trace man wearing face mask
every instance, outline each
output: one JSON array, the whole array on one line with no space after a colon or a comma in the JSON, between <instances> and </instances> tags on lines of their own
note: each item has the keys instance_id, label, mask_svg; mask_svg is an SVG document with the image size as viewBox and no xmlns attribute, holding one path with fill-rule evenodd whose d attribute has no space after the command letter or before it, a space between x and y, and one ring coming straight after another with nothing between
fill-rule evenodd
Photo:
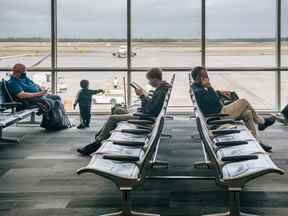
<instances>
[{"instance_id":1,"label":"man wearing face mask","mask_svg":"<svg viewBox=\"0 0 288 216\"><path fill-rule=\"evenodd\" d=\"M258 130L262 131L275 123L275 117L271 115L271 116L264 118L258 114L249 102L245 99L241 98L228 105L223 106L220 102L219 98L217 94L211 85L208 74L206 68L198 66L194 68L191 74L194 81L192 87L195 97L200 108L202 112L205 116L211 114L216 114L221 113L228 114L229 116L239 120L243 120L246 126L257 140L257 132L255 124L258 124ZM272 149L272 147L266 144L260 143L265 151L270 152Z\"/></svg>"},{"instance_id":2,"label":"man wearing face mask","mask_svg":"<svg viewBox=\"0 0 288 216\"><path fill-rule=\"evenodd\" d=\"M27 77L26 73L26 69L25 65L21 64L15 64L12 69L12 77L8 80L7 85L14 99L22 102L24 106L23 108L28 107L35 106L39 107L39 114L44 114L42 119L41 126L42 127L48 130L58 130L67 128L71 127L69 119L66 113L60 97L56 95L48 94L46 90L42 89L39 85L35 84L32 80Z\"/></svg>"},{"instance_id":3,"label":"man wearing face mask","mask_svg":"<svg viewBox=\"0 0 288 216\"><path fill-rule=\"evenodd\" d=\"M167 82L162 80L162 70L159 68L152 68L147 72L146 77L148 80L150 85L155 88L155 90L151 98L145 95L144 89L135 89L136 95L140 97L142 103L141 106L143 113L152 117L157 117L160 112L165 99L166 94L170 86ZM77 149L78 152L83 155L89 155L96 151L101 145L101 142L109 137L112 130L116 128L117 124L122 121L126 121L135 118L132 114L125 114L123 115L114 115L110 116L100 131L95 137L95 141L92 143L82 148Z\"/></svg>"},{"instance_id":4,"label":"man wearing face mask","mask_svg":"<svg viewBox=\"0 0 288 216\"><path fill-rule=\"evenodd\" d=\"M47 95L46 91L41 89L41 88L26 76L26 69L25 65L21 64L15 64L12 69L12 75L8 82L8 86L14 98L22 100L29 99L37 98L42 96Z\"/></svg>"}]
</instances>

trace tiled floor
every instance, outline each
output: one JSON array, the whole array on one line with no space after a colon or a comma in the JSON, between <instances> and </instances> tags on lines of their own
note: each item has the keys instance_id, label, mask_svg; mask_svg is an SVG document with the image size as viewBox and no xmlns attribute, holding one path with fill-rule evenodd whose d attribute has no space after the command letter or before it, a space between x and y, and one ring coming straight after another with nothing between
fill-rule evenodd
<instances>
[{"instance_id":1,"label":"tiled floor","mask_svg":"<svg viewBox=\"0 0 288 216\"><path fill-rule=\"evenodd\" d=\"M21 138L21 144L0 144L0 215L11 216L91 216L112 212L120 206L120 195L116 187L109 181L93 175L85 175L77 176L74 171L88 163L89 158L81 157L75 152L76 148L90 142L95 132L103 123L104 119L93 119L93 125L90 129L84 130L71 129L53 133L49 133L38 127L11 127L4 132L6 136ZM149 212L161 213L161 215L172 215L179 216L198 215L224 211L226 199L224 191L216 186L213 181L153 181L149 180L132 194L132 205L135 210ZM165 133L172 133L173 139L162 139L159 155L159 159L169 161L169 169L159 169L151 170L149 175L213 175L209 170L195 170L192 162L203 159L199 140L196 135L191 139L191 135L196 134L195 122L187 117L173 120L167 120L165 126ZM249 184L241 196L243 209L253 213L270 216L288 216L288 176L269 175ZM263 141L273 145L272 157L275 163L288 171L288 128L277 124L260 135Z\"/></svg>"}]
</instances>

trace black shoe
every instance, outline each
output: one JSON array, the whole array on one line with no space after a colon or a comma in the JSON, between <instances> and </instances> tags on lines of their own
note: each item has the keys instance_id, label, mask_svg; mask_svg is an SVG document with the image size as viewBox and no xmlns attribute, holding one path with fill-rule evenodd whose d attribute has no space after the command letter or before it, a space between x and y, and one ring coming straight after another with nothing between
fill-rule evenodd
<instances>
[{"instance_id":1,"label":"black shoe","mask_svg":"<svg viewBox=\"0 0 288 216\"><path fill-rule=\"evenodd\" d=\"M272 150L272 146L265 144L261 142L260 143L261 147L267 152L271 152Z\"/></svg>"},{"instance_id":2,"label":"black shoe","mask_svg":"<svg viewBox=\"0 0 288 216\"><path fill-rule=\"evenodd\" d=\"M276 119L275 116L271 116L271 117L264 118L265 121L264 124L258 124L258 130L261 131L265 130L266 128L274 124Z\"/></svg>"},{"instance_id":3,"label":"black shoe","mask_svg":"<svg viewBox=\"0 0 288 216\"><path fill-rule=\"evenodd\" d=\"M82 155L84 156L88 156L91 154L89 154L82 148L77 148L77 152Z\"/></svg>"},{"instance_id":4,"label":"black shoe","mask_svg":"<svg viewBox=\"0 0 288 216\"><path fill-rule=\"evenodd\" d=\"M101 145L101 141L95 141L87 145L83 148L80 148L76 150L81 154L86 156L91 154L95 152L100 148L102 144Z\"/></svg>"},{"instance_id":5,"label":"black shoe","mask_svg":"<svg viewBox=\"0 0 288 216\"><path fill-rule=\"evenodd\" d=\"M77 126L77 129L84 129L85 127L85 126L81 124Z\"/></svg>"}]
</instances>

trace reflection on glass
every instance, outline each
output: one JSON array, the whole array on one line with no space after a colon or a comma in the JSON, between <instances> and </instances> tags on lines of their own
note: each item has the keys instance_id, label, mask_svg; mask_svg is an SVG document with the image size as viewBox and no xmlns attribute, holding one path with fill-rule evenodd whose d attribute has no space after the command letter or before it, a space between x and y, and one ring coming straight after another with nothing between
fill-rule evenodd
<instances>
[{"instance_id":1,"label":"reflection on glass","mask_svg":"<svg viewBox=\"0 0 288 216\"><path fill-rule=\"evenodd\" d=\"M169 67L177 66L180 67L191 67L195 65L199 65L201 61L200 43L201 27L201 1L199 0L194 1L182 0L180 5L177 1L134 0L132 6L132 32L133 42L132 47L133 51L136 56L132 58L132 65L142 67L152 66Z\"/></svg>"},{"instance_id":2,"label":"reflection on glass","mask_svg":"<svg viewBox=\"0 0 288 216\"><path fill-rule=\"evenodd\" d=\"M217 90L227 90L234 91L238 94L240 98L244 98L248 100L256 109L263 110L274 110L276 106L275 105L275 100L276 96L275 91L275 72L268 72L262 71L264 72L209 72L209 78L210 76L212 86Z\"/></svg>"},{"instance_id":3,"label":"reflection on glass","mask_svg":"<svg viewBox=\"0 0 288 216\"><path fill-rule=\"evenodd\" d=\"M62 72L57 74L58 84L58 95L63 99L66 110L73 111L73 104L77 94L80 89L80 82L83 78L89 81L89 89L102 89L106 92L103 95L102 93L92 96L92 111L101 112L110 112L112 104L117 103L125 103L124 82L124 78L126 82L126 73L122 72L69 72ZM78 111L78 108L75 110Z\"/></svg>"},{"instance_id":4,"label":"reflection on glass","mask_svg":"<svg viewBox=\"0 0 288 216\"><path fill-rule=\"evenodd\" d=\"M225 67L234 66L238 67L251 66L264 66L271 67L275 66L275 39L276 19L275 8L276 4L274 0L256 0L230 1L206 0L207 40L207 65L212 67Z\"/></svg>"},{"instance_id":5,"label":"reflection on glass","mask_svg":"<svg viewBox=\"0 0 288 216\"><path fill-rule=\"evenodd\" d=\"M30 2L14 0L9 0L1 3L0 12L0 24L1 28L0 35L0 67L11 67L16 63L22 63L29 67L49 67L51 62L50 53L50 4L51 0L37 1L33 2L33 8Z\"/></svg>"},{"instance_id":6,"label":"reflection on glass","mask_svg":"<svg viewBox=\"0 0 288 216\"><path fill-rule=\"evenodd\" d=\"M58 2L58 35L59 39L58 46L58 65L62 67L114 67L121 67L126 66L126 56L121 52L124 52L123 46L126 45L126 1L114 0L97 1L83 0L80 4L78 0L62 0ZM118 56L119 49L122 54Z\"/></svg>"}]
</instances>

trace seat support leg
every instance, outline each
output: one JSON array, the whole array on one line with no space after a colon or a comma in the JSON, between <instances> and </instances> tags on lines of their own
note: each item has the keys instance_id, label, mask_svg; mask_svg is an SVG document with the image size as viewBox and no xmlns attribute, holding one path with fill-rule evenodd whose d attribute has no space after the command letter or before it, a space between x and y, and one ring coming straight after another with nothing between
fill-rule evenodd
<instances>
[{"instance_id":1,"label":"seat support leg","mask_svg":"<svg viewBox=\"0 0 288 216\"><path fill-rule=\"evenodd\" d=\"M229 191L229 211L225 213L220 213L204 215L205 216L257 216L257 215L245 213L242 213L240 210L240 191Z\"/></svg>"},{"instance_id":2,"label":"seat support leg","mask_svg":"<svg viewBox=\"0 0 288 216\"><path fill-rule=\"evenodd\" d=\"M123 190L122 192L121 190L122 196L122 210L118 212L107 214L101 215L104 216L161 216L158 214L153 214L137 212L132 211L129 206L129 191L127 191Z\"/></svg>"}]
</instances>

